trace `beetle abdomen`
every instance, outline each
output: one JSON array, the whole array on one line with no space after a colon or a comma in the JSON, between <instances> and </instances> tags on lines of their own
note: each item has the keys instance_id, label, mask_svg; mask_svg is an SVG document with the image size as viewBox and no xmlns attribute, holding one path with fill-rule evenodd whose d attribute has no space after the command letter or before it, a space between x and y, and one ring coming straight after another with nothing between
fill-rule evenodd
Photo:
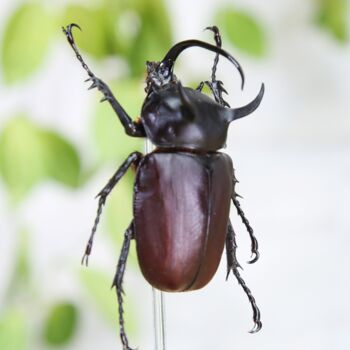
<instances>
[{"instance_id":1,"label":"beetle abdomen","mask_svg":"<svg viewBox=\"0 0 350 350\"><path fill-rule=\"evenodd\" d=\"M220 153L214 153L202 155L184 152L178 153L165 153L155 152L148 155L142 160L137 172L134 199L134 217L137 252L141 271L148 282L158 289L166 291L183 291L201 288L210 281L218 267L224 246L228 222L233 173L231 159L227 155Z\"/></svg>"}]
</instances>

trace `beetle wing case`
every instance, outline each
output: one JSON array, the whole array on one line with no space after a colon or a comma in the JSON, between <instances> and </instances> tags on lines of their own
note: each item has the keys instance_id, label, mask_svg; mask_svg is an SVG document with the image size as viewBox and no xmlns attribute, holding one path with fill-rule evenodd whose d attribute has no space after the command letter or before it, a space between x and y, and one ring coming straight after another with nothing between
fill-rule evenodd
<instances>
[{"instance_id":1,"label":"beetle wing case","mask_svg":"<svg viewBox=\"0 0 350 350\"><path fill-rule=\"evenodd\" d=\"M232 185L233 170L231 159L223 153L213 153L201 155L184 152L178 153L164 153L156 152L145 156L139 166L136 178L134 201L135 234L138 258L143 275L150 284L160 290L171 292L193 290L201 288L209 282L217 270L223 250L227 231Z\"/></svg>"}]
</instances>

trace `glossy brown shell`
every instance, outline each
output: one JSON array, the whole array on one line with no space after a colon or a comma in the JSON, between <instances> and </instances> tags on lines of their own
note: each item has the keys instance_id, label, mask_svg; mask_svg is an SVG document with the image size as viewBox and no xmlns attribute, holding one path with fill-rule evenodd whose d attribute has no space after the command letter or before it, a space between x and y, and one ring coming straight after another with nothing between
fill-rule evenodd
<instances>
[{"instance_id":1,"label":"glossy brown shell","mask_svg":"<svg viewBox=\"0 0 350 350\"><path fill-rule=\"evenodd\" d=\"M231 159L226 154L218 153L213 153L201 155L183 152L179 153L163 153L155 152L145 156L138 167L135 186L134 201L134 214L135 234L138 258L141 270L146 280L157 289L165 291L183 291L199 289L209 282L217 270L224 246L228 223L233 172Z\"/></svg>"}]
</instances>

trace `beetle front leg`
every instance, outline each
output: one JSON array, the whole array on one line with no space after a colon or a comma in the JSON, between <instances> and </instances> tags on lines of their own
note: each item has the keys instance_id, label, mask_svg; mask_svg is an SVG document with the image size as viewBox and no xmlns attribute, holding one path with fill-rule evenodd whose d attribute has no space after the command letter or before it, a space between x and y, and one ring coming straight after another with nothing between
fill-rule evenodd
<instances>
[{"instance_id":1,"label":"beetle front leg","mask_svg":"<svg viewBox=\"0 0 350 350\"><path fill-rule=\"evenodd\" d=\"M125 330L123 313L124 315L123 302L123 295L124 293L122 285L123 281L128 254L129 254L130 242L134 237L134 226L132 221L124 235L124 239L120 255L117 266L117 270L112 284L112 288L115 287L118 301L119 321L120 331L120 335L123 346L123 350L132 350L128 344L128 339Z\"/></svg>"},{"instance_id":2,"label":"beetle front leg","mask_svg":"<svg viewBox=\"0 0 350 350\"><path fill-rule=\"evenodd\" d=\"M235 176L234 174L233 176L233 189L231 197L233 203L236 208L237 212L246 228L249 234L251 241L251 247L252 259L247 262L251 264L254 263L258 260L260 255L258 249L258 242L254 234L253 228L252 228L241 207L238 197L242 197L236 193L235 190L235 186L238 181Z\"/></svg>"},{"instance_id":3,"label":"beetle front leg","mask_svg":"<svg viewBox=\"0 0 350 350\"><path fill-rule=\"evenodd\" d=\"M241 287L242 287L249 300L253 310L253 314L254 326L250 333L256 333L261 329L262 325L260 318L260 311L252 294L250 290L241 276L238 270L240 266L237 260L236 253L237 246L235 238L235 233L232 226L231 222L229 219L226 241L227 268L227 273L226 280L228 279L230 271L232 271Z\"/></svg>"},{"instance_id":4,"label":"beetle front leg","mask_svg":"<svg viewBox=\"0 0 350 350\"><path fill-rule=\"evenodd\" d=\"M91 253L95 232L96 234L97 227L99 223L101 214L102 214L102 210L108 196L114 187L119 181L126 172L131 165L133 164L137 165L142 158L142 154L139 152L132 152L128 157L108 182L106 186L99 192L97 196L95 196L99 198L97 213L91 233L90 237L87 244L84 255L82 259L82 263L88 265L88 259Z\"/></svg>"},{"instance_id":5,"label":"beetle front leg","mask_svg":"<svg viewBox=\"0 0 350 350\"><path fill-rule=\"evenodd\" d=\"M124 128L127 135L137 137L146 137L145 131L142 124L137 122L133 122L132 120L114 96L107 84L97 77L94 74L87 65L83 59L78 49L73 37L72 28L75 27L82 29L76 24L70 24L65 28L61 27L66 36L68 41L75 53L77 58L80 62L87 73L89 77L86 81L91 81L91 85L88 89L97 88L103 95L103 99L102 97L101 102L108 101L118 116L120 121Z\"/></svg>"},{"instance_id":6,"label":"beetle front leg","mask_svg":"<svg viewBox=\"0 0 350 350\"><path fill-rule=\"evenodd\" d=\"M211 81L201 82L196 89L196 90L201 92L204 86L207 85L213 93L215 101L222 105L226 107L230 107L230 105L225 101L223 97L223 93L228 93L223 86L223 82L219 80L216 80L216 73L217 67L219 60L219 54L216 54L213 65L212 70ZM219 30L217 26L211 26L204 29L211 30L214 34L214 39L217 47L221 48L222 44L221 35Z\"/></svg>"}]
</instances>

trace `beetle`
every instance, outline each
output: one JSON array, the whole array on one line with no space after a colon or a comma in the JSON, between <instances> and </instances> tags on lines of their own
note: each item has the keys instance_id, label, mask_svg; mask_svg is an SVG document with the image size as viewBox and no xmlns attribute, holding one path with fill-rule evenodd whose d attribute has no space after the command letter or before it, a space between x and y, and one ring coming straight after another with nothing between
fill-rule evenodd
<instances>
[{"instance_id":1,"label":"beetle","mask_svg":"<svg viewBox=\"0 0 350 350\"><path fill-rule=\"evenodd\" d=\"M259 309L251 292L240 275L236 252L237 247L234 229L229 218L230 202L232 201L251 238L252 263L258 260L258 243L253 231L241 207L235 188L237 182L230 156L219 151L225 146L228 128L231 122L250 114L259 106L264 94L264 83L254 100L241 108L231 108L223 97L225 91L222 81L216 80L216 71L220 55L225 57L236 67L240 75L242 90L244 85L244 73L236 59L223 49L219 30L216 26L205 28L213 31L216 45L193 39L179 42L168 51L161 62L146 62L147 72L145 92L146 97L142 106L140 119L133 121L114 96L107 84L94 75L83 59L74 41L72 29L79 26L73 23L62 29L82 66L88 74L88 80L93 83L88 89L97 88L103 95L102 101L108 101L118 117L128 136L148 138L155 146L155 150L144 155L139 152L131 153L99 193L97 214L82 262L87 265L95 234L106 199L121 178L132 165L136 170L133 200L133 220L125 231L123 244L112 286L116 289L119 308L120 336L124 349L130 349L124 326L122 284L131 240L135 238L138 260L143 276L153 287L166 292L192 291L204 287L211 279L217 270L225 244L227 259L227 278L232 271L252 305L254 326L250 333L258 332L262 326ZM199 47L216 53L210 81L201 82L196 89L184 87L172 71L178 55L190 47ZM214 99L201 92L205 84L213 93Z\"/></svg>"}]
</instances>

